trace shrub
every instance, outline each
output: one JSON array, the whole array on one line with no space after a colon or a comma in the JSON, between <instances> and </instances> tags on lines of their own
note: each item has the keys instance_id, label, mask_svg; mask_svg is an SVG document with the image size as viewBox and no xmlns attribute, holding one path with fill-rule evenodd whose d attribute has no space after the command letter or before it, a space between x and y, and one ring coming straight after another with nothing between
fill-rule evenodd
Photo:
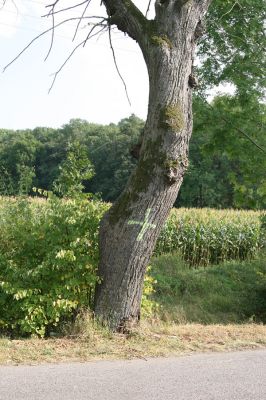
<instances>
[{"instance_id":1,"label":"shrub","mask_svg":"<svg viewBox=\"0 0 266 400\"><path fill-rule=\"evenodd\" d=\"M151 267L149 266L146 273L144 280L143 290L141 302L141 310L142 316L146 317L151 317L156 313L158 309L158 305L152 298L152 296L155 291L154 287L157 283L157 282L151 275Z\"/></svg>"},{"instance_id":2,"label":"shrub","mask_svg":"<svg viewBox=\"0 0 266 400\"><path fill-rule=\"evenodd\" d=\"M43 336L62 319L68 317L82 305L90 306L97 277L96 270L98 262L98 230L99 222L107 207L104 203L75 200L65 201L55 198L45 201L31 201L27 199L19 199L15 201L6 201L4 206L0 207L0 330L17 332L19 334L37 334Z\"/></svg>"}]
</instances>

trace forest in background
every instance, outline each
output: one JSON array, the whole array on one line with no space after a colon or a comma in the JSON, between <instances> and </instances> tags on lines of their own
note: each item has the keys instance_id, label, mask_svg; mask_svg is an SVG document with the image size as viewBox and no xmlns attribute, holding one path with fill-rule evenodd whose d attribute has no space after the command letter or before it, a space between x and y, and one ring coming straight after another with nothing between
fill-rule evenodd
<instances>
[{"instance_id":1,"label":"forest in background","mask_svg":"<svg viewBox=\"0 0 266 400\"><path fill-rule=\"evenodd\" d=\"M215 97L210 106L200 97L194 98L194 127L189 156L190 164L175 206L180 207L203 207L228 208L264 209L266 205L266 155L246 137L246 131L260 147L266 148L265 127L265 105L259 102L256 97L249 96L245 101L238 96L223 95ZM124 119L117 124L100 125L75 118L61 128L37 127L32 130L12 130L0 129L0 195L33 195L33 187L54 191L54 183L58 178L60 169L70 151L79 147L91 162L94 173L93 178L84 181L85 191L96 194L105 201L113 202L120 194L137 162L132 155L132 151L138 142L145 123L134 114Z\"/></svg>"}]
</instances>

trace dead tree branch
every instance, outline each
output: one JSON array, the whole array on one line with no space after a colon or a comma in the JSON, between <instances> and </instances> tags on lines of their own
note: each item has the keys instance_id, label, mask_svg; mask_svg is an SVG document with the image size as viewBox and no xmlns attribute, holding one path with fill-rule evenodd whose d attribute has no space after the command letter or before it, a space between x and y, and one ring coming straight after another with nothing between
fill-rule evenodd
<instances>
[{"instance_id":1,"label":"dead tree branch","mask_svg":"<svg viewBox=\"0 0 266 400\"><path fill-rule=\"evenodd\" d=\"M51 40L49 49L46 56L44 60L45 61L47 60L52 50L54 41L55 25L55 21L54 14L50 15L52 16L52 23L51 36Z\"/></svg>"},{"instance_id":2,"label":"dead tree branch","mask_svg":"<svg viewBox=\"0 0 266 400\"><path fill-rule=\"evenodd\" d=\"M56 5L58 4L60 0L56 0L54 3L49 5L45 6L46 8L50 8L50 11L46 14L42 16L44 17L48 17L52 14L55 14L53 15L60 13L70 10L72 10L81 6L87 3L90 3L90 0L86 0L80 3L76 4L75 5L64 8L63 9L55 10Z\"/></svg>"},{"instance_id":3,"label":"dead tree branch","mask_svg":"<svg viewBox=\"0 0 266 400\"><path fill-rule=\"evenodd\" d=\"M78 21L75 31L72 41L74 41L76 37L78 30L80 26L81 22L83 19L90 4L91 0L88 0L83 11L79 21Z\"/></svg>"},{"instance_id":4,"label":"dead tree branch","mask_svg":"<svg viewBox=\"0 0 266 400\"><path fill-rule=\"evenodd\" d=\"M109 37L109 42L113 57L115 68L123 84L128 102L131 106L126 84L119 69L112 41L111 30L111 25L116 25L120 31L126 33L141 45L146 34L144 25L149 22L139 9L137 8L132 0L102 0L108 14L108 18L95 16L85 16L91 1L92 0L84 0L70 6L69 7L59 8L62 2L61 0L55 0L54 2L45 6L48 12L41 17L51 18L51 27L45 30L36 36L4 67L3 72L11 65L36 41L46 34L51 33L51 38L49 48L44 60L47 60L54 46L55 32L59 27L71 21L76 21L76 26L72 41L75 41L81 22L85 20L96 20L96 22L87 23L92 26L85 39L78 43L72 50L69 55L60 67L55 73L49 91L51 91L59 74L76 51L81 47L86 45L89 39L108 31ZM55 17L59 14L65 13L71 10L84 6L80 16L67 18L62 21L56 23ZM147 14L151 4L151 0L149 0ZM4 6L7 0L2 0ZM101 19L98 23L96 19Z\"/></svg>"},{"instance_id":5,"label":"dead tree branch","mask_svg":"<svg viewBox=\"0 0 266 400\"><path fill-rule=\"evenodd\" d=\"M80 20L80 17L72 17L74 18L69 18L64 20L42 32L38 35L33 38L17 55L17 56L12 59L3 69L3 72L19 58L33 43L46 34L68 22L72 21L76 21ZM83 19L90 19L95 17L83 17ZM106 21L106 17L101 20ZM97 25L99 24L94 24L94 26ZM107 26L106 24L105 27Z\"/></svg>"},{"instance_id":6,"label":"dead tree branch","mask_svg":"<svg viewBox=\"0 0 266 400\"><path fill-rule=\"evenodd\" d=\"M94 25L89 32L86 38L82 41L73 49L69 55L65 60L58 70L54 73L54 77L52 81L52 83L49 89L48 93L50 93L52 89L59 74L65 66L67 63L72 57L79 47L80 48L81 46L85 47L86 43L87 45L88 40L98 35L103 31L107 29L108 29L108 25L104 24L105 25L102 24L105 19L102 19L104 20L100 23ZM93 34L93 31L98 27L102 27L97 32Z\"/></svg>"},{"instance_id":7,"label":"dead tree branch","mask_svg":"<svg viewBox=\"0 0 266 400\"><path fill-rule=\"evenodd\" d=\"M128 94L127 87L125 81L122 76L119 69L117 62L115 53L114 48L112 43L111 32L111 28L109 24L108 28L109 38L109 42L113 57L113 59L115 66L117 72L123 84L125 91L128 102L131 107L131 102Z\"/></svg>"},{"instance_id":8,"label":"dead tree branch","mask_svg":"<svg viewBox=\"0 0 266 400\"><path fill-rule=\"evenodd\" d=\"M147 17L149 12L152 0L149 0L145 15L145 17Z\"/></svg>"}]
</instances>

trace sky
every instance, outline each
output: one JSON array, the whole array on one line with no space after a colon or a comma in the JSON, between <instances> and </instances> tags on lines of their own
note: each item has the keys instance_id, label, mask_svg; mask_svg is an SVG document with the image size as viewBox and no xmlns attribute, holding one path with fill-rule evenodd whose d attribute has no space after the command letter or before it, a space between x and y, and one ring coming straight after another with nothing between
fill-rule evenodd
<instances>
[{"instance_id":1,"label":"sky","mask_svg":"<svg viewBox=\"0 0 266 400\"><path fill-rule=\"evenodd\" d=\"M148 78L143 58L135 42L119 32L113 34L113 44L119 69L126 83L131 105L128 102L123 84L116 71L111 50L109 44L108 33L88 41L85 47L78 48L74 55L58 75L51 92L48 94L54 75L77 44L82 41L88 29L87 21L80 25L80 33L73 44L72 40L76 25L76 21L72 21L63 25L55 34L53 47L48 59L44 61L50 46L51 34L45 35L34 42L30 48L5 70L0 76L0 128L9 129L31 129L38 126L59 127L67 123L73 118L80 118L92 122L104 124L115 123L133 113L142 119L146 119L148 95ZM45 6L48 1L34 0L7 0L4 7L0 9L0 66L1 70L37 35L51 27L51 19L40 17L48 12ZM104 7L99 7L100 0L91 0L91 15L104 16L105 12ZM68 18L78 16L82 12L81 8L75 12L64 14ZM73 0L61 0L64 7L73 4ZM60 23L60 14L56 20ZM135 3L145 3L140 0Z\"/></svg>"},{"instance_id":2,"label":"sky","mask_svg":"<svg viewBox=\"0 0 266 400\"><path fill-rule=\"evenodd\" d=\"M119 77L115 67L112 52L110 48L108 34L93 38L84 47L80 46L58 75L52 90L48 93L55 74L60 68L72 51L74 47L83 41L88 31L88 20L80 23L79 32L73 43L73 39L77 22L72 20L56 29L52 50L47 60L45 61L51 42L51 31L42 36L31 45L22 55L0 74L0 129L31 129L42 126L56 128L68 123L70 119L77 118L84 119L90 122L103 124L116 123L122 119L134 114L145 120L147 115L148 95L148 77L145 64L141 53L136 43L119 31L112 33L112 42L120 72L126 84L130 102L128 102L123 83ZM52 26L51 18L43 17L49 10L44 6L52 3L48 0L6 0L4 6L0 8L0 71L4 69L35 37ZM92 0L88 9L90 15L105 16L105 8L100 5L100 0ZM56 15L55 23L59 23L64 18L74 18L81 15L83 8L81 7L66 13L60 13ZM145 13L149 0L134 0L135 4ZM72 5L74 0L60 0L59 4L65 7ZM223 91L232 92L232 88L223 88L217 88ZM152 7L148 17L153 17ZM0 0L1 5L4 0Z\"/></svg>"}]
</instances>

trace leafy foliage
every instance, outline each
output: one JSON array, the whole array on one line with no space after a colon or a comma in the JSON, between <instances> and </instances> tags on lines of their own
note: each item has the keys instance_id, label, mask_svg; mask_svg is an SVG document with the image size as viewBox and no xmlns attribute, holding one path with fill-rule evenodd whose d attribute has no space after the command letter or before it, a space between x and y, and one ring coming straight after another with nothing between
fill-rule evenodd
<instances>
[{"instance_id":1,"label":"leafy foliage","mask_svg":"<svg viewBox=\"0 0 266 400\"><path fill-rule=\"evenodd\" d=\"M131 156L130 151L138 142L145 123L133 115L120 121L117 125L113 124L106 126L91 124L82 120L72 120L61 129L36 128L32 131L0 131L0 195L15 195L19 193L31 193L32 186L54 191L52 183L58 179L60 174L65 183L73 185L73 192L83 188L74 188L76 177L84 187L84 192L98 194L106 201L113 201L119 196L136 164L136 160ZM266 147L264 131L265 127L265 106L255 98L251 99L244 105L234 96L222 96L214 99L211 109L200 97L196 97L194 103L194 130L190 147L190 166L183 183L176 205L188 207L244 208L257 209L265 208L266 201L265 194L265 155L233 127L237 126L251 133L253 137L262 147ZM82 181L80 176L70 174L73 167L84 173ZM65 168L67 157L70 170L62 174L62 167ZM95 174L90 181L86 179L86 167L90 177L93 169ZM225 122L224 117L230 122Z\"/></svg>"},{"instance_id":2,"label":"leafy foliage","mask_svg":"<svg viewBox=\"0 0 266 400\"><path fill-rule=\"evenodd\" d=\"M156 279L153 278L151 274L151 268L150 265L147 269L146 274L144 279L143 292L141 302L141 308L142 316L146 317L151 317L158 311L159 305L157 302L152 299L152 295L154 294L155 290L155 286L157 283Z\"/></svg>"},{"instance_id":3,"label":"leafy foliage","mask_svg":"<svg viewBox=\"0 0 266 400\"><path fill-rule=\"evenodd\" d=\"M215 98L210 108L201 98L197 98L194 103L195 125L190 147L190 166L183 183L177 203L181 206L188 206L226 208L231 207L256 209L265 208L266 204L265 190L266 184L266 159L265 154L252 143L242 134L236 130L234 126L241 127L243 131L250 132L254 140L266 150L265 123L265 106L253 98L244 107L235 96L221 96Z\"/></svg>"},{"instance_id":4,"label":"leafy foliage","mask_svg":"<svg viewBox=\"0 0 266 400\"><path fill-rule=\"evenodd\" d=\"M224 83L230 83L235 87L237 95L243 104L251 97L255 97L261 99L265 93L265 75L263 69L263 65L265 65L265 47L266 43L265 36L265 4L263 0L243 0L239 1L231 0L217 0L212 2L208 12L207 21L206 33L203 39L200 43L199 53L202 63L200 71L203 86L208 87L212 87Z\"/></svg>"},{"instance_id":5,"label":"leafy foliage","mask_svg":"<svg viewBox=\"0 0 266 400\"><path fill-rule=\"evenodd\" d=\"M98 262L98 228L100 219L107 206L102 203L75 200L67 201L54 198L45 201L32 201L28 199L21 199L10 201L3 201L0 210L0 329L21 334L30 334L34 333L42 336L46 334L64 318L69 317L82 306L90 306L97 277L96 270Z\"/></svg>"},{"instance_id":6,"label":"leafy foliage","mask_svg":"<svg viewBox=\"0 0 266 400\"><path fill-rule=\"evenodd\" d=\"M1 171L0 186L1 194L12 195L29 193L35 177L35 159L38 146L38 142L30 131L2 131L0 133L0 173Z\"/></svg>"},{"instance_id":7,"label":"leafy foliage","mask_svg":"<svg viewBox=\"0 0 266 400\"><path fill-rule=\"evenodd\" d=\"M59 175L53 184L54 191L59 195L66 198L73 198L77 197L81 195L85 187L83 182L92 178L94 174L94 170L92 165L88 157L87 148L83 145L78 142L74 142L73 144L69 145L69 149L67 153L66 159L59 165Z\"/></svg>"}]
</instances>

